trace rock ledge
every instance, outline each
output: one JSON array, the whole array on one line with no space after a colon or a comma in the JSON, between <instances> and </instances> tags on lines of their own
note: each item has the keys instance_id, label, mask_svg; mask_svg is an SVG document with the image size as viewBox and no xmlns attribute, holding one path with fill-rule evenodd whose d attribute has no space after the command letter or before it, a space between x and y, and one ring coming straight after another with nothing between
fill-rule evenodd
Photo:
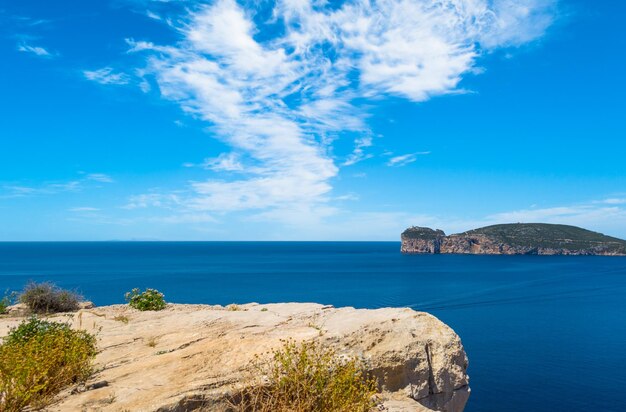
<instances>
[{"instance_id":1,"label":"rock ledge","mask_svg":"<svg viewBox=\"0 0 626 412\"><path fill-rule=\"evenodd\" d=\"M84 388L73 388L60 395L57 402L50 407L50 411L228 411L226 399L244 384L247 369L254 356L281 346L281 339L316 340L334 347L338 353L362 357L372 372L383 382L384 411L435 411L462 412L469 395L467 369L468 361L460 340L453 330L431 315L409 309L391 308L368 310L297 303L277 304L249 304L231 307L169 304L165 310L157 312L140 312L121 305L84 309L72 315L73 326L93 331L98 330L100 352L96 359L98 372ZM0 337L21 320L17 317L0 318Z\"/></svg>"}]
</instances>

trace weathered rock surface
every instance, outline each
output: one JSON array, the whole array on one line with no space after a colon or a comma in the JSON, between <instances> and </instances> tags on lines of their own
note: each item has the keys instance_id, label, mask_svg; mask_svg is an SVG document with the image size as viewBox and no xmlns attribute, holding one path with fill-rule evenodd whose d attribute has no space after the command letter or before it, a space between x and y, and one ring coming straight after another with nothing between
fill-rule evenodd
<instances>
[{"instance_id":1,"label":"weathered rock surface","mask_svg":"<svg viewBox=\"0 0 626 412\"><path fill-rule=\"evenodd\" d=\"M476 229L461 233L446 236L443 231L420 227L410 227L401 234L401 252L406 253L455 254L491 254L514 255L589 255L622 256L626 255L626 241L572 226L547 224L502 224Z\"/></svg>"},{"instance_id":2,"label":"weathered rock surface","mask_svg":"<svg viewBox=\"0 0 626 412\"><path fill-rule=\"evenodd\" d=\"M21 317L30 315L31 311L27 305L23 303L17 303L6 308L6 312L9 316L16 317ZM83 309L92 309L96 306L90 301L82 301L78 303L78 310Z\"/></svg>"},{"instance_id":3,"label":"weathered rock surface","mask_svg":"<svg viewBox=\"0 0 626 412\"><path fill-rule=\"evenodd\" d=\"M250 304L240 306L233 310L219 306L193 305L170 305L160 312L141 312L119 305L83 310L73 314L72 321L75 327L98 332L100 352L96 359L98 371L85 387L68 390L50 407L49 411L228 411L227 400L249 382L249 368L255 354L261 354L281 346L281 339L316 340L334 347L339 354L363 357L368 368L383 382L384 411L436 411L462 412L469 395L467 369L468 361L460 340L453 330L431 315L409 309L390 308L371 310L336 308L314 304L285 303L264 305ZM21 319L3 317L0 321L0 336L5 335L10 327L18 324Z\"/></svg>"},{"instance_id":4,"label":"weathered rock surface","mask_svg":"<svg viewBox=\"0 0 626 412\"><path fill-rule=\"evenodd\" d=\"M30 311L27 305L22 303L17 303L17 304L9 306L6 308L6 312L9 316L13 316L17 317L29 315Z\"/></svg>"}]
</instances>

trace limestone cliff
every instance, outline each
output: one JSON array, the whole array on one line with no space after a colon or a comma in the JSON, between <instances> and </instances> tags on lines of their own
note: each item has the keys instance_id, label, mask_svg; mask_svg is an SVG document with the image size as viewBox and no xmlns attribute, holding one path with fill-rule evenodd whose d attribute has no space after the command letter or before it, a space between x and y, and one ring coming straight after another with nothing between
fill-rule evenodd
<instances>
[{"instance_id":1,"label":"limestone cliff","mask_svg":"<svg viewBox=\"0 0 626 412\"><path fill-rule=\"evenodd\" d=\"M412 227L404 231L401 236L401 252L405 253L458 254L494 254L517 255L591 255L622 256L626 255L626 241L573 226L549 224L523 224L519 223L495 225L446 236L443 231L420 227Z\"/></svg>"},{"instance_id":2,"label":"limestone cliff","mask_svg":"<svg viewBox=\"0 0 626 412\"><path fill-rule=\"evenodd\" d=\"M338 353L362 358L370 371L380 380L384 403L379 410L391 412L424 412L431 411L462 412L469 395L467 368L468 361L460 340L453 330L431 315L404 308L389 308L373 310L338 308L316 304L285 303L281 304L250 304L233 307L169 304L165 310L157 312L140 312L123 305L84 309L73 315L74 326L98 333L99 354L96 359L97 372L86 386L71 388L57 397L57 401L45 410L54 411L229 411L228 400L246 385L246 377L255 354L263 354L282 345L284 339L315 340L335 348ZM4 335L22 319L14 316L0 318L0 336Z\"/></svg>"}]
</instances>

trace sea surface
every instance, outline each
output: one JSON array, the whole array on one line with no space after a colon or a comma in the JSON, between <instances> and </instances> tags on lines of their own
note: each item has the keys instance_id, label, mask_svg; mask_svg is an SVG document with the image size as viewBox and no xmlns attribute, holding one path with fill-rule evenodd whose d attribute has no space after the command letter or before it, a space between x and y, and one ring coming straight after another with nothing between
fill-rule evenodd
<instances>
[{"instance_id":1,"label":"sea surface","mask_svg":"<svg viewBox=\"0 0 626 412\"><path fill-rule=\"evenodd\" d=\"M0 290L20 290L27 281L52 281L65 288L75 289L98 305L122 303L124 293L134 287L152 287L163 291L169 302L215 304L299 301L368 308L403 306L430 312L452 327L461 337L470 361L469 373L472 392L466 411L530 412L577 411L626 411L626 258L614 257L407 255L399 254L400 242L104 242L62 243L0 243Z\"/></svg>"}]
</instances>

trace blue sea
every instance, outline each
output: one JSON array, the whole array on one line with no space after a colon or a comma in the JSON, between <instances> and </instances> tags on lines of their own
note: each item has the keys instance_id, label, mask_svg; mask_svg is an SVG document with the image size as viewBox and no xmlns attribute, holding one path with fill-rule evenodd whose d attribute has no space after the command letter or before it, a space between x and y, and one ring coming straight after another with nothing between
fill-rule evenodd
<instances>
[{"instance_id":1,"label":"blue sea","mask_svg":"<svg viewBox=\"0 0 626 412\"><path fill-rule=\"evenodd\" d=\"M577 411L626 411L626 257L402 255L397 242L61 242L57 243L0 243L0 290L20 290L27 281L52 281L63 287L77 290L98 305L122 303L124 293L134 287L152 287L163 291L170 302L215 304L299 301L368 308L403 306L430 312L452 327L461 337L470 361L469 375L472 392L466 411L530 412Z\"/></svg>"}]
</instances>

